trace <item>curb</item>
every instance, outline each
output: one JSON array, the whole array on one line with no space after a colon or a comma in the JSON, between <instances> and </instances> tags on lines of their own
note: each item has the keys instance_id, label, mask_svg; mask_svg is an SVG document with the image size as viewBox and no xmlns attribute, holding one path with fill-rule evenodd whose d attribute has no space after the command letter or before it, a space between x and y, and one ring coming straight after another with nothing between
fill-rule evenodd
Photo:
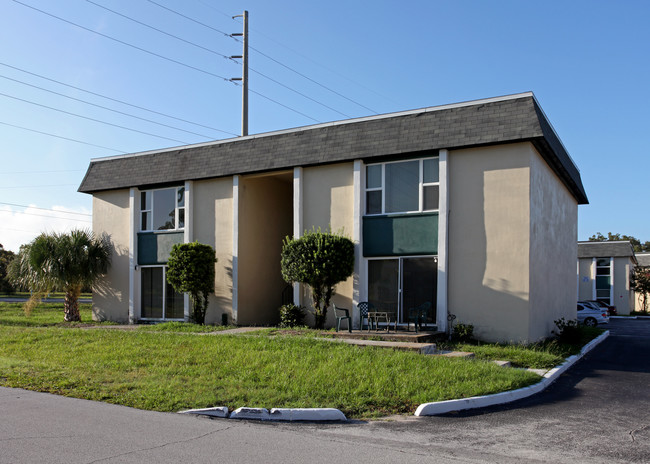
<instances>
[{"instance_id":1,"label":"curb","mask_svg":"<svg viewBox=\"0 0 650 464\"><path fill-rule=\"evenodd\" d=\"M586 354L608 337L610 332L608 330L584 346L578 355L571 356L562 364L550 370L544 375L542 380L536 384L516 390L489 395L421 404L417 409L415 413L416 416L426 416L443 414L448 412L479 408L507 403L523 399L538 393L544 390L549 386L561 375Z\"/></svg>"},{"instance_id":2,"label":"curb","mask_svg":"<svg viewBox=\"0 0 650 464\"><path fill-rule=\"evenodd\" d=\"M179 411L179 414L184 414L205 415L214 417L236 419L243 420L243 419L267 421L309 421L313 422L330 421L347 421L346 417L340 410L333 408L273 408L269 411L265 408L253 408L241 407L229 414L227 407L213 407L215 408L194 409Z\"/></svg>"}]
</instances>

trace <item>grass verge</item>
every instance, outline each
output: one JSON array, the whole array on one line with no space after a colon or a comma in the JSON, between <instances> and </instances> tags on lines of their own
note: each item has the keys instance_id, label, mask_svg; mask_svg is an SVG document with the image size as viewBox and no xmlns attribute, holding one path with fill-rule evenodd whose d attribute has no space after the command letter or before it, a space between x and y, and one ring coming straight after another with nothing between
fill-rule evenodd
<instances>
[{"instance_id":1,"label":"grass verge","mask_svg":"<svg viewBox=\"0 0 650 464\"><path fill-rule=\"evenodd\" d=\"M462 361L380 349L362 348L305 338L250 336L182 337L172 333L105 331L83 331L58 328L27 328L10 327L0 329L3 341L0 351L0 383L5 386L20 387L148 409L167 411L223 405L233 408L241 406L260 407L335 407L354 418L413 412L419 403L462 397L488 394L523 387L538 381L538 377L525 371L503 369L489 363Z\"/></svg>"},{"instance_id":2,"label":"grass verge","mask_svg":"<svg viewBox=\"0 0 650 464\"><path fill-rule=\"evenodd\" d=\"M178 336L173 325L167 327L175 330L143 331L83 330L62 322L62 305L41 304L29 318L20 313L20 305L0 304L0 386L23 388L159 411L167 411L223 405L233 409L241 406L258 407L332 407L340 409L350 418L365 418L413 412L420 403L488 394L524 387L539 381L537 376L525 371L500 368L490 363L424 356L418 354L315 340L311 337L255 335L241 336ZM89 307L84 307L81 317L89 321Z\"/></svg>"}]
</instances>

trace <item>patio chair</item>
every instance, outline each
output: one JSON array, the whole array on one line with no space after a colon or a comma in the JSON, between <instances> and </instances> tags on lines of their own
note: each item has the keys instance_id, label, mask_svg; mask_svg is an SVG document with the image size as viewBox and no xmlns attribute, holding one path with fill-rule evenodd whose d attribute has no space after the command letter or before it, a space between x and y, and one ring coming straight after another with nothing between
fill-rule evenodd
<instances>
[{"instance_id":1,"label":"patio chair","mask_svg":"<svg viewBox=\"0 0 650 464\"><path fill-rule=\"evenodd\" d=\"M348 309L338 307L334 304L333 306L337 323L336 326L336 331L339 332L340 328L341 321L347 319L348 327L348 332L352 332L350 312Z\"/></svg>"},{"instance_id":2,"label":"patio chair","mask_svg":"<svg viewBox=\"0 0 650 464\"><path fill-rule=\"evenodd\" d=\"M422 322L426 320L431 306L431 302L426 302L418 306L413 308L409 308L408 315L407 327L407 331L410 331L410 323L413 322L415 327L415 332L418 333L418 326L420 330L422 327Z\"/></svg>"},{"instance_id":3,"label":"patio chair","mask_svg":"<svg viewBox=\"0 0 650 464\"><path fill-rule=\"evenodd\" d=\"M360 316L360 330L363 330L363 325L364 317L367 321L368 332L372 327L372 321L369 316L369 312L374 311L374 304L367 302L361 302L357 305L359 310Z\"/></svg>"}]
</instances>

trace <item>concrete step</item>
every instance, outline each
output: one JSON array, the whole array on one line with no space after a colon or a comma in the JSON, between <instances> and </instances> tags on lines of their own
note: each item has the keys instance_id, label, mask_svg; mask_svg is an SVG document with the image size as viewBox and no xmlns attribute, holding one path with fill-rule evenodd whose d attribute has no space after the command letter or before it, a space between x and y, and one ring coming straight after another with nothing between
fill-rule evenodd
<instances>
[{"instance_id":1,"label":"concrete step","mask_svg":"<svg viewBox=\"0 0 650 464\"><path fill-rule=\"evenodd\" d=\"M433 354L437 352L436 344L419 343L411 342L404 342L384 341L343 338L333 340L332 338L326 339L324 338L319 340L335 341L352 345L361 346L370 346L408 351L414 351L423 354Z\"/></svg>"}]
</instances>

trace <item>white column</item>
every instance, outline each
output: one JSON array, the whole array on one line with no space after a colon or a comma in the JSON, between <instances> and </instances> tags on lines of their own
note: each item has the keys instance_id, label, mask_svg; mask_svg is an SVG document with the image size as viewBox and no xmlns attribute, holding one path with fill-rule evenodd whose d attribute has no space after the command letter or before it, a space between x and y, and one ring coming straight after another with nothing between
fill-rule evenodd
<instances>
[{"instance_id":1,"label":"white column","mask_svg":"<svg viewBox=\"0 0 650 464\"><path fill-rule=\"evenodd\" d=\"M616 304L615 299L615 292L614 287L615 283L614 278L615 275L614 270L614 258L610 256L610 305L614 305Z\"/></svg>"},{"instance_id":2,"label":"white column","mask_svg":"<svg viewBox=\"0 0 650 464\"><path fill-rule=\"evenodd\" d=\"M232 260L232 323L237 324L238 298L238 245L239 233L238 229L239 215L239 191L240 175L233 175L233 235L232 239L233 243Z\"/></svg>"},{"instance_id":3,"label":"white column","mask_svg":"<svg viewBox=\"0 0 650 464\"><path fill-rule=\"evenodd\" d=\"M184 234L184 243L191 243L193 239L193 181L186 181L184 185L184 206L185 215ZM187 322L190 318L191 303L189 293L184 293L184 320Z\"/></svg>"},{"instance_id":4,"label":"white column","mask_svg":"<svg viewBox=\"0 0 650 464\"><path fill-rule=\"evenodd\" d=\"M355 245L355 253L354 274L357 278L353 278L353 322L355 327L360 327L359 314L354 309L360 301L367 301L367 281L366 268L363 256L363 225L362 220L365 209L365 195L363 194L365 182L365 175L364 164L362 160L355 160L353 167L353 234L352 239Z\"/></svg>"},{"instance_id":5,"label":"white column","mask_svg":"<svg viewBox=\"0 0 650 464\"><path fill-rule=\"evenodd\" d=\"M301 237L304 231L303 220L303 167L295 167L293 174L293 237L297 238ZM295 305L301 305L301 285L297 283L293 285L293 301Z\"/></svg>"},{"instance_id":6,"label":"white column","mask_svg":"<svg viewBox=\"0 0 650 464\"><path fill-rule=\"evenodd\" d=\"M437 326L439 331L447 331L447 310L448 306L447 297L448 273L448 226L449 204L449 184L448 151L442 148L439 152L439 215L438 238L438 271L437 294Z\"/></svg>"},{"instance_id":7,"label":"white column","mask_svg":"<svg viewBox=\"0 0 650 464\"><path fill-rule=\"evenodd\" d=\"M596 286L597 264L597 260L596 258L592 258L591 274L592 284L592 300L595 300L597 295Z\"/></svg>"},{"instance_id":8,"label":"white column","mask_svg":"<svg viewBox=\"0 0 650 464\"><path fill-rule=\"evenodd\" d=\"M136 270L137 260L137 237L139 209L137 201L137 188L131 188L129 192L129 298L128 315L129 323L132 324L136 322L135 313L135 293L137 286L137 274Z\"/></svg>"}]
</instances>

